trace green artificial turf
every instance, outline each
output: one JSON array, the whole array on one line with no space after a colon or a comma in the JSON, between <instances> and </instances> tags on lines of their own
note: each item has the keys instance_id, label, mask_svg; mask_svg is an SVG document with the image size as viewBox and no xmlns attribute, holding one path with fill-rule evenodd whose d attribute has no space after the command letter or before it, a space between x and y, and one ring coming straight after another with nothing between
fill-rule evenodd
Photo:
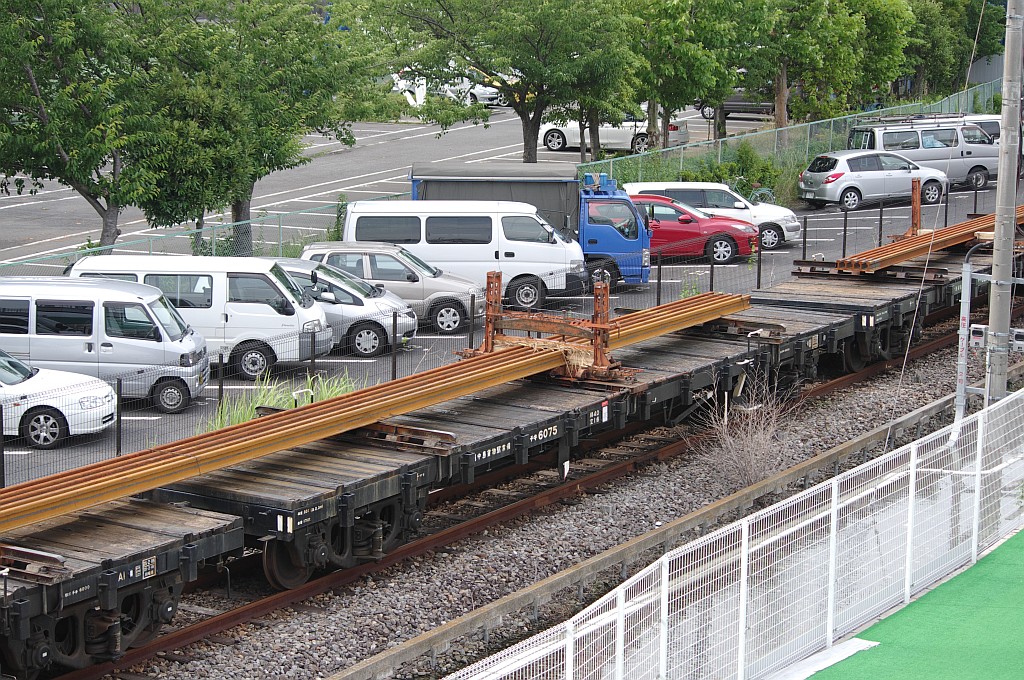
<instances>
[{"instance_id":1,"label":"green artificial turf","mask_svg":"<svg viewBox=\"0 0 1024 680\"><path fill-rule=\"evenodd\" d=\"M1005 542L975 565L859 634L858 638L880 643L812 676L813 680L898 679L947 680L1024 680L1024 531Z\"/></svg>"}]
</instances>

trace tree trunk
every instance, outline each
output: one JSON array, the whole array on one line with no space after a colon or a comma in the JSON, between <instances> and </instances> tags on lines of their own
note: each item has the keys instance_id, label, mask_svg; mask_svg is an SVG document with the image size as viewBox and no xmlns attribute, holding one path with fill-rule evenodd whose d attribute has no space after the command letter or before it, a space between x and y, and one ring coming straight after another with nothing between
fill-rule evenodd
<instances>
[{"instance_id":1,"label":"tree trunk","mask_svg":"<svg viewBox=\"0 0 1024 680\"><path fill-rule=\"evenodd\" d=\"M669 135L669 127L671 123L671 110L662 107L660 120L661 148L668 148L670 136Z\"/></svg>"},{"instance_id":2,"label":"tree trunk","mask_svg":"<svg viewBox=\"0 0 1024 680\"><path fill-rule=\"evenodd\" d=\"M720 105L715 108L714 128L715 130L715 139L723 139L727 137L726 118L724 106Z\"/></svg>"},{"instance_id":3,"label":"tree trunk","mask_svg":"<svg viewBox=\"0 0 1024 680\"><path fill-rule=\"evenodd\" d=\"M192 235L191 241L192 253L194 255L201 255L206 254L203 232L205 215L200 215L196 221L196 228Z\"/></svg>"},{"instance_id":4,"label":"tree trunk","mask_svg":"<svg viewBox=\"0 0 1024 680\"><path fill-rule=\"evenodd\" d=\"M789 93L787 69L785 63L781 63L775 77L775 123L777 128L784 128L789 125L788 110L788 103Z\"/></svg>"},{"instance_id":5,"label":"tree trunk","mask_svg":"<svg viewBox=\"0 0 1024 680\"><path fill-rule=\"evenodd\" d=\"M523 133L523 153L522 157L524 163L536 163L538 147L541 116L541 112L536 112L532 117L529 112L525 111L516 111L520 119Z\"/></svg>"},{"instance_id":6,"label":"tree trunk","mask_svg":"<svg viewBox=\"0 0 1024 680\"><path fill-rule=\"evenodd\" d=\"M647 112L646 110L647 123L648 149L664 148L663 140L667 140L667 134L663 134L659 127L659 107L657 102L652 99L647 102Z\"/></svg>"},{"instance_id":7,"label":"tree trunk","mask_svg":"<svg viewBox=\"0 0 1024 680\"><path fill-rule=\"evenodd\" d=\"M102 217L102 227L99 246L110 246L114 244L121 231L118 227L118 223L120 208L109 199L106 208L99 208L97 203L94 205Z\"/></svg>"},{"instance_id":8,"label":"tree trunk","mask_svg":"<svg viewBox=\"0 0 1024 680\"><path fill-rule=\"evenodd\" d=\"M253 255L252 231L251 226L251 196L254 187L251 186L246 197L236 201L232 204L233 240L233 255L246 257Z\"/></svg>"},{"instance_id":9,"label":"tree trunk","mask_svg":"<svg viewBox=\"0 0 1024 680\"><path fill-rule=\"evenodd\" d=\"M915 75L914 86L914 91L919 99L923 99L927 94L927 83L925 73L925 67L923 63L917 66Z\"/></svg>"},{"instance_id":10,"label":"tree trunk","mask_svg":"<svg viewBox=\"0 0 1024 680\"><path fill-rule=\"evenodd\" d=\"M600 158L600 133L599 135L600 124L599 115L596 109L593 109L588 112L588 122L590 141L590 153L592 161Z\"/></svg>"}]
</instances>

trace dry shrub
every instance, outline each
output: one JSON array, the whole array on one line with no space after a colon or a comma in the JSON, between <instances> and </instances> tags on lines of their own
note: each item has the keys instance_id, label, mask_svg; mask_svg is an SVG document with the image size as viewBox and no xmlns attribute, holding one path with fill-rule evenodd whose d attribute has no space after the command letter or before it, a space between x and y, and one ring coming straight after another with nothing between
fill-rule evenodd
<instances>
[{"instance_id":1,"label":"dry shrub","mask_svg":"<svg viewBox=\"0 0 1024 680\"><path fill-rule=\"evenodd\" d=\"M779 433L796 404L785 395L777 393L769 381L760 377L747 380L740 398L714 404L702 418L702 425L708 436L698 445L698 454L707 465L718 473L727 490L743 488L762 480L785 468L784 443Z\"/></svg>"}]
</instances>

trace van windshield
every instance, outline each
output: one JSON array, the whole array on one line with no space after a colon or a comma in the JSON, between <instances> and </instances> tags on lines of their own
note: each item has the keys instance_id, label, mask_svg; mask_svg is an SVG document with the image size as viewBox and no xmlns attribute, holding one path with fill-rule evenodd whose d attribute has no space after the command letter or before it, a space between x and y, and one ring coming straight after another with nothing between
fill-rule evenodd
<instances>
[{"instance_id":1,"label":"van windshield","mask_svg":"<svg viewBox=\"0 0 1024 680\"><path fill-rule=\"evenodd\" d=\"M17 359L0 350L0 383L7 385L14 385L23 382L33 375L36 371Z\"/></svg>"},{"instance_id":2,"label":"van windshield","mask_svg":"<svg viewBox=\"0 0 1024 680\"><path fill-rule=\"evenodd\" d=\"M152 315L162 327L170 340L176 341L182 338L188 330L188 326L179 313L167 300L164 296L161 296L148 305Z\"/></svg>"},{"instance_id":3,"label":"van windshield","mask_svg":"<svg viewBox=\"0 0 1024 680\"><path fill-rule=\"evenodd\" d=\"M408 264L412 265L412 268L420 270L425 273L431 278L435 278L443 274L441 270L427 263L409 251L402 249L399 254L401 258L405 260Z\"/></svg>"},{"instance_id":4,"label":"van windshield","mask_svg":"<svg viewBox=\"0 0 1024 680\"><path fill-rule=\"evenodd\" d=\"M310 296L304 295L302 290L298 285L276 262L270 269L270 275L279 283L282 288L290 294L292 301L298 302L302 308L311 308L315 302Z\"/></svg>"}]
</instances>

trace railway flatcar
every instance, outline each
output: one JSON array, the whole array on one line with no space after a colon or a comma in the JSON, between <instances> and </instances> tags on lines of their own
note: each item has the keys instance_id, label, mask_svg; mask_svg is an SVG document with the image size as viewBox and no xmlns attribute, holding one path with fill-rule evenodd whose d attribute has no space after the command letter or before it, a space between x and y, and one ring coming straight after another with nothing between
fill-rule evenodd
<instances>
[{"instance_id":1,"label":"railway flatcar","mask_svg":"<svg viewBox=\"0 0 1024 680\"><path fill-rule=\"evenodd\" d=\"M640 423L677 423L698 409L735 393L754 370L788 387L816 378L825 370L851 370L902 351L918 335L925 316L956 308L960 295L959 255L933 257L928 269L910 264L897 275L848 276L821 262L803 263L799 278L751 294L749 308L684 331L649 339L614 351L615 359L625 370L616 378L577 380L547 376L518 380L390 418L374 426L341 434L159 488L146 494L146 500L129 500L0 536L3 567L25 564L16 577L8 575L0 607L0 662L3 672L28 677L52 664L74 668L110 658L153 635L173 614L181 588L202 564L218 564L239 553L244 544L262 550L265 575L276 588L301 586L317 569L344 567L379 558L415 534L431 491L470 482L482 473L552 452L564 472L582 438ZM986 266L982 258L974 258L976 271ZM38 554L38 565L24 556ZM103 537L117 535L113 545Z\"/></svg>"}]
</instances>

